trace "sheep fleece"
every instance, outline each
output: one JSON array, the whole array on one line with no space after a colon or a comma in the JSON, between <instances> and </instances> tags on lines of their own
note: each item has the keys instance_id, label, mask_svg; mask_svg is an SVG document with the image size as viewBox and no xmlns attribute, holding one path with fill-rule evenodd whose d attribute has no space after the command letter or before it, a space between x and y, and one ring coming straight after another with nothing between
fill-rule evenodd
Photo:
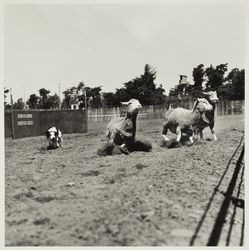
<instances>
[{"instance_id":1,"label":"sheep fleece","mask_svg":"<svg viewBox=\"0 0 249 250\"><path fill-rule=\"evenodd\" d=\"M176 133L176 129L179 125L181 129L187 128L185 129L190 128L197 124L200 118L200 113L195 111L189 110L182 108L175 108L177 109L172 109L167 111L164 116L164 120L165 119L163 124L164 126L167 125L167 127L172 131L170 132Z\"/></svg>"}]
</instances>

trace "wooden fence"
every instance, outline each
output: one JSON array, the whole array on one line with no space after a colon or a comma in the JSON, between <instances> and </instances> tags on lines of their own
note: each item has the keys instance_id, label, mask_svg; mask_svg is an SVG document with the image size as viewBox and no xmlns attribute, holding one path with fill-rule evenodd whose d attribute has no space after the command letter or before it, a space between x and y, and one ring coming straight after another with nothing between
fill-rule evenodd
<instances>
[{"instance_id":1,"label":"wooden fence","mask_svg":"<svg viewBox=\"0 0 249 250\"><path fill-rule=\"evenodd\" d=\"M13 110L13 121L11 118L11 112L5 112L5 137L11 137L14 132L14 137L17 138L42 135L49 126L57 126L61 128L64 133L82 133L87 132L87 127L88 121L93 122L108 122L111 118L120 116L124 110L123 108L104 108L102 109L88 109L87 113L83 110ZM216 106L216 115L220 116L225 115L229 115L244 114L244 101L220 101ZM164 114L167 110L167 106L157 105L152 106L144 106L142 110L139 113L138 119L162 119ZM193 105L193 102L180 103L185 108L191 109Z\"/></svg>"},{"instance_id":2,"label":"wooden fence","mask_svg":"<svg viewBox=\"0 0 249 250\"><path fill-rule=\"evenodd\" d=\"M9 137L18 138L43 135L48 128L52 126L56 126L60 128L64 133L82 133L87 132L87 118L85 110L13 110L13 116L11 112L5 112L5 137ZM13 117L13 121L11 118Z\"/></svg>"},{"instance_id":3,"label":"wooden fence","mask_svg":"<svg viewBox=\"0 0 249 250\"><path fill-rule=\"evenodd\" d=\"M119 117L124 109L121 107L122 108L116 107L118 108L112 108L92 109L88 109L88 121L95 122L108 121L112 118L115 117ZM216 108L216 115L220 116L225 115L229 115L244 114L244 102L243 100L235 101L226 101L222 100L217 103ZM153 105L149 106L144 106L142 110L139 113L139 119L162 119L164 114L167 110L167 107L162 105ZM188 108L186 109L191 109L193 106L193 101L189 101L187 102L181 103L181 107Z\"/></svg>"}]
</instances>

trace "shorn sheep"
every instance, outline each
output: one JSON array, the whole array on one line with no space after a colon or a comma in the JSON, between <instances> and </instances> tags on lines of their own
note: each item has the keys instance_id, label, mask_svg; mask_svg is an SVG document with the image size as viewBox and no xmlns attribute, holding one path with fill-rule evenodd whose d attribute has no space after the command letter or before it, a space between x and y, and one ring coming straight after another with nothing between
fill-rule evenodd
<instances>
[{"instance_id":1,"label":"shorn sheep","mask_svg":"<svg viewBox=\"0 0 249 250\"><path fill-rule=\"evenodd\" d=\"M203 97L212 105L213 109L209 111L205 111L203 115L203 118L205 119L200 119L194 132L195 136L195 138L198 138L200 136L201 139L203 139L203 129L206 129L204 128L209 127L211 131L213 138L213 140L217 141L217 137L215 133L215 127L214 129L215 120L215 116L216 102L217 104L219 100L216 91L211 91L207 92L199 92L199 96L202 97Z\"/></svg>"},{"instance_id":2,"label":"shorn sheep","mask_svg":"<svg viewBox=\"0 0 249 250\"><path fill-rule=\"evenodd\" d=\"M133 151L149 151L152 147L150 143L146 141L137 140L135 139L136 133L136 124L137 116L139 112L142 108L142 106L139 101L135 99L132 99L127 102L121 102L121 104L127 107L127 112L126 110L125 116L113 118L109 123L107 127L106 137L108 143L98 150L98 154L101 155L119 154L123 153L128 154Z\"/></svg>"},{"instance_id":3,"label":"shorn sheep","mask_svg":"<svg viewBox=\"0 0 249 250\"><path fill-rule=\"evenodd\" d=\"M180 140L181 142L182 135L183 133L187 135L192 146L193 142L193 132L195 129L202 116L205 111L211 111L213 108L211 104L204 98L198 98L195 102L192 110L190 110L182 108L177 108L168 110L165 114L164 118L162 134L162 137L165 142L169 142L170 141L168 137L167 136L168 128L173 134L174 132L177 136L176 142L180 145L181 145Z\"/></svg>"}]
</instances>

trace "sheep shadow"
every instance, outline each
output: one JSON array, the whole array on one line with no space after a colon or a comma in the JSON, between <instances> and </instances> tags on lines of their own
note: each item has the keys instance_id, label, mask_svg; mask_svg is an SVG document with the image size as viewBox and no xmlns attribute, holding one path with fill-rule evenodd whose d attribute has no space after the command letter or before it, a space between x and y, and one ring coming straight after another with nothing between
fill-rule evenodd
<instances>
[{"instance_id":1,"label":"sheep shadow","mask_svg":"<svg viewBox=\"0 0 249 250\"><path fill-rule=\"evenodd\" d=\"M188 146L188 147L193 145L190 141L188 136L182 135L180 142L180 144L176 139L172 139L168 141L162 140L160 141L160 145L161 147L165 147L170 149L171 148L179 148L183 146Z\"/></svg>"},{"instance_id":2,"label":"sheep shadow","mask_svg":"<svg viewBox=\"0 0 249 250\"><path fill-rule=\"evenodd\" d=\"M145 140L135 140L135 141L131 143L126 143L128 144L124 147L120 146L113 143L107 143L97 150L97 154L101 156L114 155L119 155L123 154L128 155L133 152L137 151L150 152L152 148L152 144L149 142Z\"/></svg>"}]
</instances>

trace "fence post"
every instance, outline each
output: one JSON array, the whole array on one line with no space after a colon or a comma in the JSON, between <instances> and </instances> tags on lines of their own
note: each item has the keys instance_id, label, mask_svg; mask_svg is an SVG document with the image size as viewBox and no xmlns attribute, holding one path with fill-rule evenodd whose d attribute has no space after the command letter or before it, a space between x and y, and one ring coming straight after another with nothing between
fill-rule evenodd
<instances>
[{"instance_id":1,"label":"fence post","mask_svg":"<svg viewBox=\"0 0 249 250\"><path fill-rule=\"evenodd\" d=\"M14 122L14 118L13 103L12 90L10 87L10 91L11 105L11 125L12 139L15 139L15 135Z\"/></svg>"},{"instance_id":2,"label":"fence post","mask_svg":"<svg viewBox=\"0 0 249 250\"><path fill-rule=\"evenodd\" d=\"M86 125L86 132L88 132L88 114L87 99L86 90L84 87L84 99L85 111Z\"/></svg>"}]
</instances>

